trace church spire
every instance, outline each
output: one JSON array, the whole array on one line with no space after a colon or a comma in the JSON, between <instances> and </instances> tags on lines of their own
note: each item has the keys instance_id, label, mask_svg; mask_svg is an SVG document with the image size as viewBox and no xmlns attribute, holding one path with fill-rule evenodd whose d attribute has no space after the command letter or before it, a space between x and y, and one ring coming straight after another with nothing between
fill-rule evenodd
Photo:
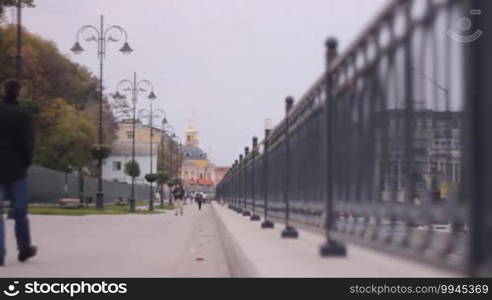
<instances>
[{"instance_id":1,"label":"church spire","mask_svg":"<svg viewBox=\"0 0 492 300\"><path fill-rule=\"evenodd\" d=\"M190 121L185 133L186 139L186 145L189 146L198 146L198 132L196 126L195 117L194 112L192 112L192 116L191 121Z\"/></svg>"},{"instance_id":2,"label":"church spire","mask_svg":"<svg viewBox=\"0 0 492 300\"><path fill-rule=\"evenodd\" d=\"M194 130L196 131L196 124L194 110L192 113L192 116L188 126L188 129L186 129L191 131Z\"/></svg>"}]
</instances>

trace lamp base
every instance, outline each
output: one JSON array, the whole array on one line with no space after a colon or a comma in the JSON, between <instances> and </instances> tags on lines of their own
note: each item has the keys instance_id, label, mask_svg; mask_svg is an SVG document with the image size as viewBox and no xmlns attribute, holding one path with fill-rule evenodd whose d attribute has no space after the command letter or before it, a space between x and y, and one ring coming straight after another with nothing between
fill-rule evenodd
<instances>
[{"instance_id":1,"label":"lamp base","mask_svg":"<svg viewBox=\"0 0 492 300\"><path fill-rule=\"evenodd\" d=\"M96 209L100 210L104 209L104 193L102 191L98 191L96 194Z\"/></svg>"},{"instance_id":2,"label":"lamp base","mask_svg":"<svg viewBox=\"0 0 492 300\"><path fill-rule=\"evenodd\" d=\"M245 216L250 216L251 215L249 211L245 210L246 211L243 211L242 215Z\"/></svg>"},{"instance_id":3,"label":"lamp base","mask_svg":"<svg viewBox=\"0 0 492 300\"><path fill-rule=\"evenodd\" d=\"M129 201L129 212L135 212L136 210L136 200L134 198L130 198Z\"/></svg>"}]
</instances>

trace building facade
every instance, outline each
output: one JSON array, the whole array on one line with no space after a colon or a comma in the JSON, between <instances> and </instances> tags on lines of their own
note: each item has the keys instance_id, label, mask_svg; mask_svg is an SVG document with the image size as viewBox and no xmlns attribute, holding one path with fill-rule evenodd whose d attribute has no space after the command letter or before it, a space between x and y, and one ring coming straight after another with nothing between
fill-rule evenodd
<instances>
[{"instance_id":1,"label":"building facade","mask_svg":"<svg viewBox=\"0 0 492 300\"><path fill-rule=\"evenodd\" d=\"M172 171L168 169L171 165L168 159L173 154L178 157L178 148L168 134L160 129L155 127L151 129L150 125L145 125L140 121L136 119L135 128L135 159L139 165L140 169L140 176L134 179L136 183L144 184L148 184L145 179L145 175L151 173L157 173L158 170L166 170L169 174ZM111 181L131 183L131 177L124 173L125 164L132 159L133 119L127 119L119 122L115 140L112 145L112 151L110 156L103 161L103 178ZM177 161L174 165L178 168L180 165ZM151 131L153 135L151 143Z\"/></svg>"},{"instance_id":2,"label":"building facade","mask_svg":"<svg viewBox=\"0 0 492 300\"><path fill-rule=\"evenodd\" d=\"M192 119L185 133L185 143L181 148L183 158L183 162L181 172L181 178L187 190L194 191L203 191L205 192L212 191L216 182L215 173L215 166L209 159L207 153L202 150L199 145L198 131L193 120Z\"/></svg>"}]
</instances>

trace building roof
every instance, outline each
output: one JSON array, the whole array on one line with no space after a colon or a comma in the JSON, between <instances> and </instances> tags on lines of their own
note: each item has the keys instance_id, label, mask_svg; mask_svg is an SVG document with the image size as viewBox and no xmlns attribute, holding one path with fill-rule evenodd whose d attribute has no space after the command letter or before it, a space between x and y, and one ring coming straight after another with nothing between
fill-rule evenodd
<instances>
[{"instance_id":1,"label":"building roof","mask_svg":"<svg viewBox=\"0 0 492 300\"><path fill-rule=\"evenodd\" d=\"M185 159L200 160L207 159L207 155L202 149L197 146L189 145L183 145L181 149Z\"/></svg>"}]
</instances>

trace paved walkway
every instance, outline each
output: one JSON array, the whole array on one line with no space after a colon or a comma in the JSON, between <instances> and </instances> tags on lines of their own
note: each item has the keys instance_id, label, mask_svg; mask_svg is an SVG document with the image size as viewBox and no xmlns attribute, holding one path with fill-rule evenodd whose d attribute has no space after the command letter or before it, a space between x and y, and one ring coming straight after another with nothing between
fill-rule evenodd
<instances>
[{"instance_id":1,"label":"paved walkway","mask_svg":"<svg viewBox=\"0 0 492 300\"><path fill-rule=\"evenodd\" d=\"M16 249L13 233L13 221L7 220L7 252L6 266L0 269L0 277L228 277L230 274L221 242L218 236L211 205L204 205L201 211L194 205L184 205L185 212L183 217L174 215L172 211L154 215L115 215L78 217L56 216L30 216L33 241L39 248L38 256L24 264L20 263L16 260Z\"/></svg>"}]
</instances>

